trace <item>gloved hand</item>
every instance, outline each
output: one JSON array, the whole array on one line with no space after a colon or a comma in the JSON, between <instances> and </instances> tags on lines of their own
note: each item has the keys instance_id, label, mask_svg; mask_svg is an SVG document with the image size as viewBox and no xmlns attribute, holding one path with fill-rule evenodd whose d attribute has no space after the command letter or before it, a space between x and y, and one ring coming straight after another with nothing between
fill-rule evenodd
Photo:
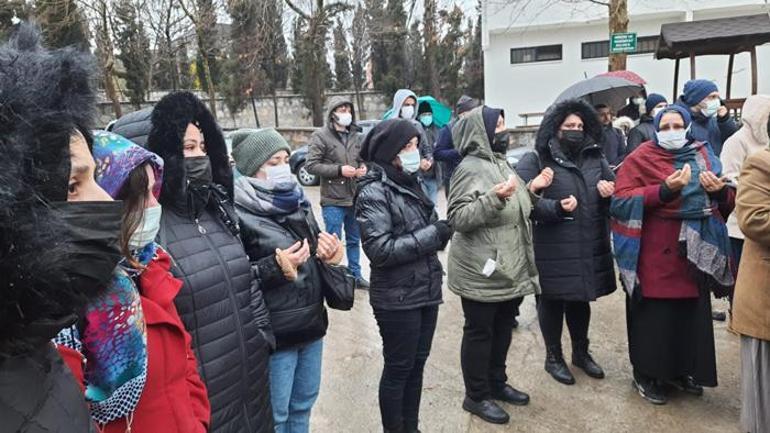
<instances>
[{"instance_id":1,"label":"gloved hand","mask_svg":"<svg viewBox=\"0 0 770 433\"><path fill-rule=\"evenodd\" d=\"M450 239L452 237L453 231L450 225L447 220L439 220L432 224L437 228L439 238L442 245L442 250L447 243Z\"/></svg>"}]
</instances>

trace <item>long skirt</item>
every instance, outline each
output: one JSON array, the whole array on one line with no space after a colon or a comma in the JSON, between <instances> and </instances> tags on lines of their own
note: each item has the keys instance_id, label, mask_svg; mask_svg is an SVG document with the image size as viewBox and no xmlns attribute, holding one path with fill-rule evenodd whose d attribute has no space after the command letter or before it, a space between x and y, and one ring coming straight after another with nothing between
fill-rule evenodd
<instances>
[{"instance_id":1,"label":"long skirt","mask_svg":"<svg viewBox=\"0 0 770 433\"><path fill-rule=\"evenodd\" d=\"M770 432L770 342L742 335L741 340L742 388L742 406L741 417L742 431L751 433Z\"/></svg>"},{"instance_id":2,"label":"long skirt","mask_svg":"<svg viewBox=\"0 0 770 433\"><path fill-rule=\"evenodd\" d=\"M717 386L716 360L710 296L707 292L702 292L698 298L682 299L661 299L641 298L641 291L638 287L634 294L634 298L626 297L627 326L630 360L636 374L641 374L649 378L664 381L691 376L697 384L710 387Z\"/></svg>"}]
</instances>

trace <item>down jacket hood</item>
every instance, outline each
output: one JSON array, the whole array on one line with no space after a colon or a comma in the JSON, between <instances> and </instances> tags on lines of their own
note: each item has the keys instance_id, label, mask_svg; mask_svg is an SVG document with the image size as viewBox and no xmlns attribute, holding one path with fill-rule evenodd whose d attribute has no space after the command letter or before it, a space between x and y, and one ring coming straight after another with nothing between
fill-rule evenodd
<instances>
[{"instance_id":1,"label":"down jacket hood","mask_svg":"<svg viewBox=\"0 0 770 433\"><path fill-rule=\"evenodd\" d=\"M770 144L770 137L768 134L768 122L770 118L770 95L752 95L747 98L744 104L741 115L742 127L748 129L756 142L766 147Z\"/></svg>"},{"instance_id":2,"label":"down jacket hood","mask_svg":"<svg viewBox=\"0 0 770 433\"><path fill-rule=\"evenodd\" d=\"M89 133L95 113L96 99L93 84L95 62L91 54L70 48L47 50L42 47L40 32L34 26L19 24L9 42L0 47L0 200L0 358L29 352L43 345L68 323L63 319L82 307L89 298L98 294L78 286L71 286L65 277L71 264L67 261L72 245L64 234L68 229L58 212L48 203L66 200L70 166L69 142L72 131L79 130L90 143Z\"/></svg>"},{"instance_id":3,"label":"down jacket hood","mask_svg":"<svg viewBox=\"0 0 770 433\"><path fill-rule=\"evenodd\" d=\"M334 129L333 116L334 111L341 106L346 105L350 105L351 109L353 125L356 121L356 114L354 105L351 99L347 97L341 95L337 95L329 98L327 105L327 118L326 116L327 127L333 130Z\"/></svg>"},{"instance_id":4,"label":"down jacket hood","mask_svg":"<svg viewBox=\"0 0 770 433\"><path fill-rule=\"evenodd\" d=\"M586 137L591 139L596 143L601 142L603 132L602 127L598 120L597 113L591 106L584 102L579 100L574 99L561 102L552 106L547 110L536 136L535 148L540 152L548 152L548 147L550 140L556 137L561 125L569 114L576 114L581 118L584 124L583 130Z\"/></svg>"},{"instance_id":5,"label":"down jacket hood","mask_svg":"<svg viewBox=\"0 0 770 433\"><path fill-rule=\"evenodd\" d=\"M183 148L184 133L189 123L195 123L201 130L204 137L206 151L211 163L213 182L224 187L229 198L233 199L233 177L226 146L222 133L213 116L207 107L200 99L190 92L183 91L168 94L157 103L153 110L151 119L152 127L147 140L147 148L162 158L165 162L162 192L159 200L163 205L175 203L186 195L187 190Z\"/></svg>"}]
</instances>

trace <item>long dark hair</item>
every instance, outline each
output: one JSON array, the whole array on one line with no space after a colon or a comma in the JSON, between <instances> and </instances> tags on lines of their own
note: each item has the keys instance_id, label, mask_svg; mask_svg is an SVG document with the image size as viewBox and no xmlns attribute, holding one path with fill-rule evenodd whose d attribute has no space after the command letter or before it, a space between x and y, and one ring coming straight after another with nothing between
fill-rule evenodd
<instances>
[{"instance_id":1,"label":"long dark hair","mask_svg":"<svg viewBox=\"0 0 770 433\"><path fill-rule=\"evenodd\" d=\"M141 226L143 219L146 197L148 191L149 179L145 168L151 163L146 162L141 165L133 169L117 195L115 199L122 200L124 204L121 229L119 243L122 253L130 265L138 270L143 266L133 257L129 244L132 234Z\"/></svg>"}]
</instances>

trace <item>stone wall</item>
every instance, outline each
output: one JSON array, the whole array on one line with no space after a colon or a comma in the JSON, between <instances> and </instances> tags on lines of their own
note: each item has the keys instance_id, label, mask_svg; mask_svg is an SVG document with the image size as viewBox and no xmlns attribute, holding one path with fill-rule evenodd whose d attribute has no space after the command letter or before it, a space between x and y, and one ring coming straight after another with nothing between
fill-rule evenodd
<instances>
[{"instance_id":1,"label":"stone wall","mask_svg":"<svg viewBox=\"0 0 770 433\"><path fill-rule=\"evenodd\" d=\"M311 112L306 108L300 95L282 92L277 95L279 127L312 127L312 119ZM254 108L249 101L244 109L232 116L226 108L222 99L217 98L217 117L222 129L227 130L249 127L256 127ZM364 114L358 118L371 119L380 119L389 107L388 102L381 93L367 91L362 93ZM261 127L275 127L275 120L273 98L267 95L266 97L255 98L256 111ZM99 104L99 117L97 125L101 127L105 126L115 118L111 103L103 97ZM142 104L142 108L154 105L166 92L152 92L149 102ZM121 102L123 115L133 111L137 108L127 102ZM355 101L355 94L351 92L344 92L340 93L327 93L327 98L336 95L343 95ZM201 92L195 92L203 101L207 100L207 95ZM360 106L355 108L361 113Z\"/></svg>"}]
</instances>

